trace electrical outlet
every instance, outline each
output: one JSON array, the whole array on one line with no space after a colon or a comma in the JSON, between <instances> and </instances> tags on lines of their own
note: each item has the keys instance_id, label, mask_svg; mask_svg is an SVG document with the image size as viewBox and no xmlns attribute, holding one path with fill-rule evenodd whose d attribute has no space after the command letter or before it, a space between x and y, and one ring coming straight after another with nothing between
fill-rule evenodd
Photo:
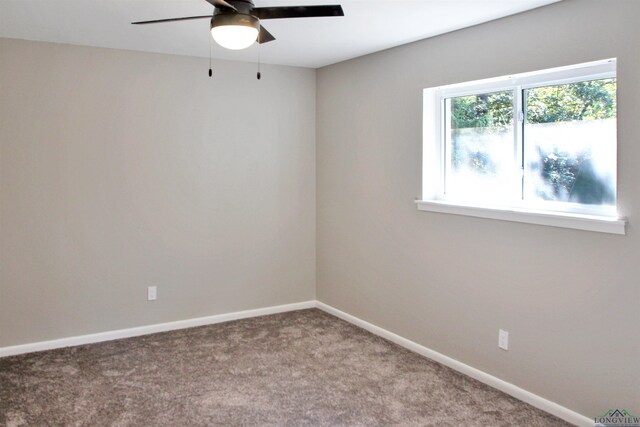
<instances>
[{"instance_id":1,"label":"electrical outlet","mask_svg":"<svg viewBox=\"0 0 640 427\"><path fill-rule=\"evenodd\" d=\"M150 286L149 285L147 294L148 300L148 301L152 301L157 299L157 287L155 286Z\"/></svg>"},{"instance_id":2,"label":"electrical outlet","mask_svg":"<svg viewBox=\"0 0 640 427\"><path fill-rule=\"evenodd\" d=\"M501 349L506 350L508 350L509 333L508 332L501 329L499 331L499 336L498 345Z\"/></svg>"}]
</instances>

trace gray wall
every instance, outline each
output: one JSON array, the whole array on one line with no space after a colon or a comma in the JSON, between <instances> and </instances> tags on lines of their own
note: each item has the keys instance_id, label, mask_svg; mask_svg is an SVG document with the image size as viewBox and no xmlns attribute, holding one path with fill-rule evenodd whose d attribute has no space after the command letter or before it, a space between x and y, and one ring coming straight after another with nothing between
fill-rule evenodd
<instances>
[{"instance_id":1,"label":"gray wall","mask_svg":"<svg viewBox=\"0 0 640 427\"><path fill-rule=\"evenodd\" d=\"M214 79L207 77L208 60L183 57L0 39L0 346L5 346L314 299L315 295L315 70L263 65L263 80L255 80L255 64L216 61ZM158 301L146 302L146 287L158 285Z\"/></svg>"},{"instance_id":2,"label":"gray wall","mask_svg":"<svg viewBox=\"0 0 640 427\"><path fill-rule=\"evenodd\" d=\"M626 408L632 413L640 413L640 342L638 338L640 289L640 240L635 215L640 209L640 133L637 120L640 109L640 58L638 54L640 1L589 1L567 0L548 7L330 66L318 70L317 115L317 299L591 417L614 407ZM630 221L626 236L605 234L417 211L413 201L421 195L422 88L584 62L618 56L619 98L619 209ZM510 350L506 353L497 347L498 328L510 331Z\"/></svg>"}]
</instances>

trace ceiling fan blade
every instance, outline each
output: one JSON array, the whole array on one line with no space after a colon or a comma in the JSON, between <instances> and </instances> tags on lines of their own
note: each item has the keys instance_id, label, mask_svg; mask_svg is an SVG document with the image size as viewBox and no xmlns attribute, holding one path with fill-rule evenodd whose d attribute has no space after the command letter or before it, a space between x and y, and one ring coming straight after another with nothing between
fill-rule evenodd
<instances>
[{"instance_id":1,"label":"ceiling fan blade","mask_svg":"<svg viewBox=\"0 0 640 427\"><path fill-rule=\"evenodd\" d=\"M275 37L261 25L260 28L257 40L259 44L261 44L269 42L275 40Z\"/></svg>"},{"instance_id":2,"label":"ceiling fan blade","mask_svg":"<svg viewBox=\"0 0 640 427\"><path fill-rule=\"evenodd\" d=\"M340 5L318 5L316 6L301 6L279 7L260 7L252 9L252 14L260 19L300 18L309 17L321 17L344 16L344 13Z\"/></svg>"},{"instance_id":3,"label":"ceiling fan blade","mask_svg":"<svg viewBox=\"0 0 640 427\"><path fill-rule=\"evenodd\" d=\"M206 1L215 7L222 9L229 9L237 12L237 8L223 0L204 0Z\"/></svg>"},{"instance_id":4,"label":"ceiling fan blade","mask_svg":"<svg viewBox=\"0 0 640 427\"><path fill-rule=\"evenodd\" d=\"M132 24L136 25L151 24L158 23L171 22L178 21L191 20L202 19L206 18L211 19L213 15L206 15L202 16L193 16L189 17L173 18L156 20L144 21L132 22Z\"/></svg>"}]
</instances>

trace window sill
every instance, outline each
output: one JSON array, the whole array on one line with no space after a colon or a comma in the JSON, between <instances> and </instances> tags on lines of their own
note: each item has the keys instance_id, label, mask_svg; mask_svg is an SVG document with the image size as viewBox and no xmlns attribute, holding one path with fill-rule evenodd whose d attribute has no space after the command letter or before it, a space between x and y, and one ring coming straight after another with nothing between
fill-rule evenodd
<instances>
[{"instance_id":1,"label":"window sill","mask_svg":"<svg viewBox=\"0 0 640 427\"><path fill-rule=\"evenodd\" d=\"M555 213L526 210L521 210L514 208L501 208L472 206L437 200L416 200L418 210L426 211L471 216L475 217L533 224L591 231L624 235L627 221L623 218L619 219L611 219L597 216L562 213Z\"/></svg>"}]
</instances>

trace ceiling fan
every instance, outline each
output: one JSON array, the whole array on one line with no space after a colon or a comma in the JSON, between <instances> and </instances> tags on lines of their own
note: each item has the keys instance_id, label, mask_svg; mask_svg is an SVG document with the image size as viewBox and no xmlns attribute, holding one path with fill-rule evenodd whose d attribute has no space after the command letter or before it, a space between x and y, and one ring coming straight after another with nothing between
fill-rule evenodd
<instances>
[{"instance_id":1,"label":"ceiling fan","mask_svg":"<svg viewBox=\"0 0 640 427\"><path fill-rule=\"evenodd\" d=\"M260 20L288 18L345 16L341 6L337 5L285 6L281 7L255 7L252 0L204 0L214 6L213 15L194 16L135 22L131 24L139 25L201 19L211 19L210 29L212 36L217 43L226 48L236 50L247 48L256 41L261 44L275 40L275 37L271 34L261 25Z\"/></svg>"}]
</instances>

